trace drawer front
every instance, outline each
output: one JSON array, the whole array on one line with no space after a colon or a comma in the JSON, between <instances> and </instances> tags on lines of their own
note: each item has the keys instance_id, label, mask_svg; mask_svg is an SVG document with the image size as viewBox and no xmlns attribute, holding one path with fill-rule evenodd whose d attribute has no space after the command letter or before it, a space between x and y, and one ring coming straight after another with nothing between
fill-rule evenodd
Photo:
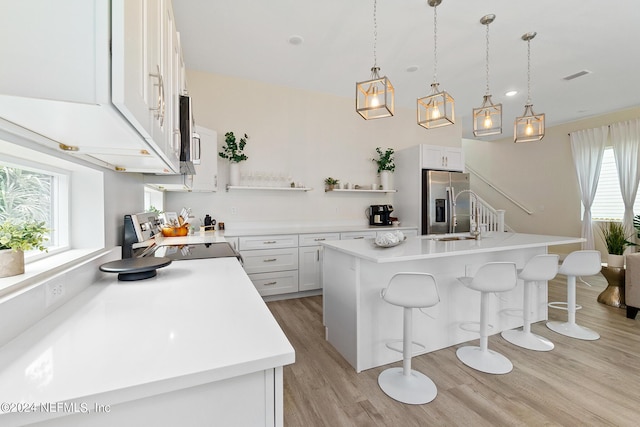
<instances>
[{"instance_id":1,"label":"drawer front","mask_svg":"<svg viewBox=\"0 0 640 427\"><path fill-rule=\"evenodd\" d=\"M303 247L306 246L317 246L320 242L327 241L336 240L340 240L340 233L322 233L318 234L303 234L299 236L299 246Z\"/></svg>"},{"instance_id":2,"label":"drawer front","mask_svg":"<svg viewBox=\"0 0 640 427\"><path fill-rule=\"evenodd\" d=\"M258 273L291 270L298 270L298 248L284 248L282 249L276 249L240 251L243 259L243 264L244 270L248 273Z\"/></svg>"},{"instance_id":3,"label":"drawer front","mask_svg":"<svg viewBox=\"0 0 640 427\"><path fill-rule=\"evenodd\" d=\"M298 246L298 235L273 235L269 236L255 236L239 237L239 250L245 250L262 249L289 248Z\"/></svg>"},{"instance_id":4,"label":"drawer front","mask_svg":"<svg viewBox=\"0 0 640 427\"><path fill-rule=\"evenodd\" d=\"M343 240L352 239L356 239L375 238L376 236L376 231L364 231L360 232L352 232L340 233L340 239Z\"/></svg>"},{"instance_id":5,"label":"drawer front","mask_svg":"<svg viewBox=\"0 0 640 427\"><path fill-rule=\"evenodd\" d=\"M403 234L407 237L417 237L418 235L417 229L410 229L408 230L401 230Z\"/></svg>"},{"instance_id":6,"label":"drawer front","mask_svg":"<svg viewBox=\"0 0 640 427\"><path fill-rule=\"evenodd\" d=\"M298 290L298 271L283 271L285 272L267 273L262 273L250 274L248 275L261 296L265 296L274 295L297 292Z\"/></svg>"}]
</instances>

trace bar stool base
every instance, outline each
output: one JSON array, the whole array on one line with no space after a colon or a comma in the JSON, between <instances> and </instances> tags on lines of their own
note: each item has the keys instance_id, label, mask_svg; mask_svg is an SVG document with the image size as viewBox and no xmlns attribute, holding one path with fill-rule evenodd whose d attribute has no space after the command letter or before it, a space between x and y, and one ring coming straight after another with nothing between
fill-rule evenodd
<instances>
[{"instance_id":1,"label":"bar stool base","mask_svg":"<svg viewBox=\"0 0 640 427\"><path fill-rule=\"evenodd\" d=\"M600 335L596 332L590 329L576 324L577 323L563 322L553 321L551 322L547 322L546 326L553 331L560 334L574 338L584 340L596 340L600 338Z\"/></svg>"},{"instance_id":2,"label":"bar stool base","mask_svg":"<svg viewBox=\"0 0 640 427\"><path fill-rule=\"evenodd\" d=\"M378 383L381 389L390 397L400 402L408 404L425 404L434 400L437 394L437 389L435 384L430 378L418 371L412 370L409 376L405 376L401 367L385 369L378 377Z\"/></svg>"},{"instance_id":3,"label":"bar stool base","mask_svg":"<svg viewBox=\"0 0 640 427\"><path fill-rule=\"evenodd\" d=\"M479 371L491 374L505 374L511 372L513 368L513 365L510 360L501 354L488 349L484 352L480 347L472 346L466 346L457 349L456 354L459 360L468 366Z\"/></svg>"},{"instance_id":4,"label":"bar stool base","mask_svg":"<svg viewBox=\"0 0 640 427\"><path fill-rule=\"evenodd\" d=\"M554 344L552 342L545 338L530 332L525 332L521 330L508 330L502 332L501 335L505 340L517 346L528 349L538 351L550 351L554 348Z\"/></svg>"}]
</instances>

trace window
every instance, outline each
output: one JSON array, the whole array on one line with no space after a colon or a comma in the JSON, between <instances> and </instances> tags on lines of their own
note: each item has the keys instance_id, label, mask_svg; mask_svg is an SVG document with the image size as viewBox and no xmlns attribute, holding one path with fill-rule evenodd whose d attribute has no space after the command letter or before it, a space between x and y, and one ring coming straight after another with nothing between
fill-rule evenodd
<instances>
[{"instance_id":1,"label":"window","mask_svg":"<svg viewBox=\"0 0 640 427\"><path fill-rule=\"evenodd\" d=\"M43 257L50 253L54 253L68 246L68 228L67 224L68 210L66 203L68 195L68 178L67 174L50 167L18 159L8 162L4 160L0 164L0 222L7 220L12 220L16 222L34 220L40 222L44 222L51 231L45 244L49 253L42 253L36 250L25 253L27 261Z\"/></svg>"},{"instance_id":2,"label":"window","mask_svg":"<svg viewBox=\"0 0 640 427\"><path fill-rule=\"evenodd\" d=\"M604 151L602 166L600 174L598 186L591 211L593 220L616 220L621 221L624 214L624 205L620 189L618 174L616 167L614 155L612 147L606 147ZM640 214L640 199L637 194L634 206L634 214Z\"/></svg>"}]
</instances>

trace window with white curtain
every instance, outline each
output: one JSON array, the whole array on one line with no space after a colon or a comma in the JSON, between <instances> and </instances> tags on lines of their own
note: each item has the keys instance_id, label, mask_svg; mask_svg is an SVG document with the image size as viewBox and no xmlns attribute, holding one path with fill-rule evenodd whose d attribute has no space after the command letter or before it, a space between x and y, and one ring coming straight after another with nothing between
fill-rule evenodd
<instances>
[{"instance_id":1,"label":"window with white curtain","mask_svg":"<svg viewBox=\"0 0 640 427\"><path fill-rule=\"evenodd\" d=\"M620 189L618 174L615 161L612 147L606 147L604 151L602 166L600 174L598 186L593 204L591 209L592 215L592 219L595 221L611 220L622 221L624 213L624 205ZM637 195L634 206L634 215L640 214L640 198Z\"/></svg>"}]
</instances>

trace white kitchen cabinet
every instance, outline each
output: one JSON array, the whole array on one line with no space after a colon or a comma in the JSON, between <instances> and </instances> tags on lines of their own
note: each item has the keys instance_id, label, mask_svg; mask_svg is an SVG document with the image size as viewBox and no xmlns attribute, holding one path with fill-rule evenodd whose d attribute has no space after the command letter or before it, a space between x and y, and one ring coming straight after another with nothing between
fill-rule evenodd
<instances>
[{"instance_id":1,"label":"white kitchen cabinet","mask_svg":"<svg viewBox=\"0 0 640 427\"><path fill-rule=\"evenodd\" d=\"M200 136L201 150L201 159L200 163L194 165L196 173L195 175L145 175L144 180L145 184L161 191L180 191L203 192L210 192L217 191L217 132L200 126L196 126L196 130Z\"/></svg>"},{"instance_id":2,"label":"white kitchen cabinet","mask_svg":"<svg viewBox=\"0 0 640 427\"><path fill-rule=\"evenodd\" d=\"M421 145L421 165L423 169L433 169L457 171L464 171L464 156L461 148L453 147L436 146L428 145Z\"/></svg>"},{"instance_id":3,"label":"white kitchen cabinet","mask_svg":"<svg viewBox=\"0 0 640 427\"><path fill-rule=\"evenodd\" d=\"M340 240L340 233L320 233L318 234L303 234L299 236L299 259L298 266L299 270L298 291L308 291L322 288L322 271L323 249L318 243L325 241Z\"/></svg>"},{"instance_id":4,"label":"white kitchen cabinet","mask_svg":"<svg viewBox=\"0 0 640 427\"><path fill-rule=\"evenodd\" d=\"M0 19L0 37L12 43L0 43L0 54L7 67L0 67L0 118L47 137L42 144L114 170L152 173L179 173L179 160L170 139L158 137L153 131L153 112L149 110L152 98L156 100L163 87L165 98L169 99L172 87L155 86L155 99L152 89L160 80L149 75L157 74L144 59L155 51L148 45L157 35L161 59L170 56L162 50L171 48L162 42L162 29L174 28L173 22L163 24L161 19L170 17L171 0L152 0L137 2L121 0L61 0L56 2L33 0L28 2L5 2ZM172 121L168 117L165 121L165 135L172 136ZM162 12L158 15L151 12L154 7Z\"/></svg>"},{"instance_id":5,"label":"white kitchen cabinet","mask_svg":"<svg viewBox=\"0 0 640 427\"><path fill-rule=\"evenodd\" d=\"M293 293L298 291L298 272L294 270L287 271L260 273L248 274L249 277L261 296L269 296Z\"/></svg>"},{"instance_id":6,"label":"white kitchen cabinet","mask_svg":"<svg viewBox=\"0 0 640 427\"><path fill-rule=\"evenodd\" d=\"M271 272L291 270L298 270L298 248L280 248L276 249L240 250L243 260L243 267L247 273L256 273Z\"/></svg>"},{"instance_id":7,"label":"white kitchen cabinet","mask_svg":"<svg viewBox=\"0 0 640 427\"><path fill-rule=\"evenodd\" d=\"M240 250L263 249L285 248L298 247L298 235L265 235L263 236L243 236L239 238L239 246Z\"/></svg>"},{"instance_id":8,"label":"white kitchen cabinet","mask_svg":"<svg viewBox=\"0 0 640 427\"><path fill-rule=\"evenodd\" d=\"M238 240L239 247L243 262L243 267L256 287L261 296L267 296L297 292L298 288L298 235L268 235L264 236L241 236Z\"/></svg>"}]
</instances>

